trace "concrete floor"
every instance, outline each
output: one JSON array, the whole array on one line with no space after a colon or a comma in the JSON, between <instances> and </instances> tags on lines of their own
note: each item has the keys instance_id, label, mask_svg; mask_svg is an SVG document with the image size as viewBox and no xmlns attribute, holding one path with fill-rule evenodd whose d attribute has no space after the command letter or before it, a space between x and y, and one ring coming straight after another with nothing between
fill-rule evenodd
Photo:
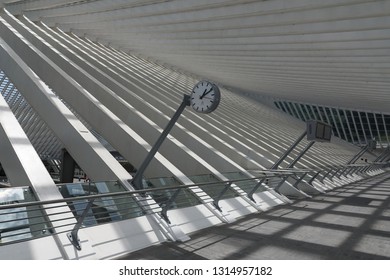
<instances>
[{"instance_id":1,"label":"concrete floor","mask_svg":"<svg viewBox=\"0 0 390 280\"><path fill-rule=\"evenodd\" d=\"M250 215L233 223L210 228L198 232L191 235L191 240L184 243L169 242L129 254L121 259L166 259L170 260L207 259L217 260L230 259L236 260L247 259L255 260L260 259L275 259L280 260L295 259L299 260L314 259L390 259L390 174L386 173L375 177L363 180L305 200L298 200L289 205L279 206L267 212Z\"/></svg>"}]
</instances>

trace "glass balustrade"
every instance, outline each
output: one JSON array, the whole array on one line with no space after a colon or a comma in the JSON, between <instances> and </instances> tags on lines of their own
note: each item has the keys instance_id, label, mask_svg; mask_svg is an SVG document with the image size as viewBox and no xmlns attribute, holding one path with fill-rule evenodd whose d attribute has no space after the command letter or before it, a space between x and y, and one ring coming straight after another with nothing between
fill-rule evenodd
<instances>
[{"instance_id":1,"label":"glass balustrade","mask_svg":"<svg viewBox=\"0 0 390 280\"><path fill-rule=\"evenodd\" d=\"M171 198L175 195L176 189L164 190L152 192L150 194L155 201L162 207L166 206L169 202L169 209L183 208L198 205L200 204L199 198L194 195L189 189L185 188L180 190L176 198L171 202ZM153 188L172 187L181 185L179 181L172 177L165 177L161 178L153 178L147 179L144 183L144 188Z\"/></svg>"},{"instance_id":2,"label":"glass balustrade","mask_svg":"<svg viewBox=\"0 0 390 280\"><path fill-rule=\"evenodd\" d=\"M207 174L203 175L199 175L193 176L188 177L195 183L203 184L204 183L213 183L209 185L198 186L212 198L214 199L218 198L221 193L222 193L226 186L225 182L221 182L215 176L211 174ZM222 199L227 199L232 198L238 196L238 194L230 188L219 198ZM219 185L218 182L220 182L221 183Z\"/></svg>"},{"instance_id":3,"label":"glass balustrade","mask_svg":"<svg viewBox=\"0 0 390 280\"><path fill-rule=\"evenodd\" d=\"M48 228L48 224L44 217L42 210L39 206L29 206L27 207L21 207L5 209L0 209L0 244L16 241L40 237L50 234ZM12 188L0 188L0 205L13 205L28 202L37 201L35 196L30 187L16 187Z\"/></svg>"},{"instance_id":4,"label":"glass balustrade","mask_svg":"<svg viewBox=\"0 0 390 280\"><path fill-rule=\"evenodd\" d=\"M98 198L94 200L83 222L83 226L90 226L127 219L138 217L144 215L144 213L135 199L131 195L125 194L126 195ZM103 194L123 192L127 190L119 181L108 181L104 182L100 182L70 183L57 185L64 198L79 197ZM80 200L69 202L67 203L76 217L80 217L86 208L90 200L86 198L85 200Z\"/></svg>"}]
</instances>

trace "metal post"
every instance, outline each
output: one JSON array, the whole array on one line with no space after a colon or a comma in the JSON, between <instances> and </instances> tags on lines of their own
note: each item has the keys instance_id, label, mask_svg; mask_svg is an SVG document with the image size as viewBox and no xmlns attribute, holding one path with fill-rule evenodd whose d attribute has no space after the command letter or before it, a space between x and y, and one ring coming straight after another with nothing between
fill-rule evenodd
<instances>
[{"instance_id":1,"label":"metal post","mask_svg":"<svg viewBox=\"0 0 390 280\"><path fill-rule=\"evenodd\" d=\"M360 166L353 166L350 171L345 175L347 175L351 174L352 176L355 172L356 173L360 170Z\"/></svg>"},{"instance_id":2,"label":"metal post","mask_svg":"<svg viewBox=\"0 0 390 280\"><path fill-rule=\"evenodd\" d=\"M190 95L185 95L183 96L183 100L181 104L171 119L162 133L159 137L154 145L137 171L132 181L131 182L135 188L136 189L138 190L143 188L142 181L143 176L144 172L152 160L165 139L186 107L190 105Z\"/></svg>"},{"instance_id":3,"label":"metal post","mask_svg":"<svg viewBox=\"0 0 390 280\"><path fill-rule=\"evenodd\" d=\"M294 184L293 187L294 187L298 189L299 189L298 186L298 185L308 173L307 172L305 173L299 178L298 179Z\"/></svg>"},{"instance_id":4,"label":"metal post","mask_svg":"<svg viewBox=\"0 0 390 280\"><path fill-rule=\"evenodd\" d=\"M67 234L67 236L70 241L74 246L76 249L80 251L81 250L81 246L80 241L78 238L78 232L83 222L95 199L91 199L88 203L82 214L77 220L77 222L71 232Z\"/></svg>"},{"instance_id":5,"label":"metal post","mask_svg":"<svg viewBox=\"0 0 390 280\"><path fill-rule=\"evenodd\" d=\"M389 152L389 148L386 148L373 162L373 163L382 162L382 160L384 160L387 156ZM368 166L370 167L366 167L364 171L367 172L371 169L372 169L373 166Z\"/></svg>"},{"instance_id":6,"label":"metal post","mask_svg":"<svg viewBox=\"0 0 390 280\"><path fill-rule=\"evenodd\" d=\"M334 167L330 167L328 171L323 177L321 180L321 183L323 183L325 179L325 177L326 179L328 175L332 172L333 168Z\"/></svg>"},{"instance_id":7,"label":"metal post","mask_svg":"<svg viewBox=\"0 0 390 280\"><path fill-rule=\"evenodd\" d=\"M344 173L347 169L348 171L348 167L344 167L346 166L342 167L335 172L332 176L332 177L336 177L335 176L340 179L341 179L341 177ZM337 174L341 171L341 172L338 176Z\"/></svg>"},{"instance_id":8,"label":"metal post","mask_svg":"<svg viewBox=\"0 0 390 280\"><path fill-rule=\"evenodd\" d=\"M351 160L347 162L347 166L349 164L353 164L369 149L369 145L368 144L361 148L361 149ZM350 168L346 167L341 173L338 177L339 178L346 172L345 176L348 176L354 168Z\"/></svg>"},{"instance_id":9,"label":"metal post","mask_svg":"<svg viewBox=\"0 0 390 280\"><path fill-rule=\"evenodd\" d=\"M213 204L217 209L218 210L221 212L222 212L222 210L219 205L219 202L222 197L230 187L232 183L233 182L227 182L225 185L225 186L218 196L218 197L214 199Z\"/></svg>"},{"instance_id":10,"label":"metal post","mask_svg":"<svg viewBox=\"0 0 390 280\"><path fill-rule=\"evenodd\" d=\"M344 169L340 174L338 177L338 178L342 178L340 177L345 173L346 173L345 176L346 178L353 168L354 167L349 166L346 166L345 168L344 166Z\"/></svg>"},{"instance_id":11,"label":"metal post","mask_svg":"<svg viewBox=\"0 0 390 280\"><path fill-rule=\"evenodd\" d=\"M362 148L347 164L351 164L355 163L358 159L359 158L368 150L369 146L368 144Z\"/></svg>"},{"instance_id":12,"label":"metal post","mask_svg":"<svg viewBox=\"0 0 390 280\"><path fill-rule=\"evenodd\" d=\"M319 171L309 180L308 184L312 184L314 180L315 180L318 175L321 175L319 174L323 171Z\"/></svg>"},{"instance_id":13,"label":"metal post","mask_svg":"<svg viewBox=\"0 0 390 280\"><path fill-rule=\"evenodd\" d=\"M253 195L261 185L266 179L266 177L264 178L262 178L254 187L248 194L248 198L252 200L254 203L255 201L253 197Z\"/></svg>"},{"instance_id":14,"label":"metal post","mask_svg":"<svg viewBox=\"0 0 390 280\"><path fill-rule=\"evenodd\" d=\"M290 174L286 176L283 176L281 183L280 181L279 183L275 188L274 190L278 193L280 193L279 190L279 189L287 179L287 178L291 176L293 174Z\"/></svg>"},{"instance_id":15,"label":"metal post","mask_svg":"<svg viewBox=\"0 0 390 280\"><path fill-rule=\"evenodd\" d=\"M336 176L336 174L340 171L341 167L340 166L336 166L336 167L335 171L331 174L329 179L331 179Z\"/></svg>"},{"instance_id":16,"label":"metal post","mask_svg":"<svg viewBox=\"0 0 390 280\"><path fill-rule=\"evenodd\" d=\"M176 199L178 195L181 190L179 187L174 193L165 204L160 214L163 219L169 224L171 224L171 223L167 215L167 212L172 204Z\"/></svg>"},{"instance_id":17,"label":"metal post","mask_svg":"<svg viewBox=\"0 0 390 280\"><path fill-rule=\"evenodd\" d=\"M272 169L277 169L278 167L283 161L292 151L300 142L307 134L307 131L306 131L288 148L287 150L279 159L271 168Z\"/></svg>"},{"instance_id":18,"label":"metal post","mask_svg":"<svg viewBox=\"0 0 390 280\"><path fill-rule=\"evenodd\" d=\"M293 168L295 165L302 157L313 145L316 142L312 141L311 142L307 144L307 145L293 161L291 162L287 168Z\"/></svg>"},{"instance_id":19,"label":"metal post","mask_svg":"<svg viewBox=\"0 0 390 280\"><path fill-rule=\"evenodd\" d=\"M302 140L307 134L307 131L304 131L301 136L298 137L298 138L276 162L272 165L271 169L278 169L279 166L285 159L295 148ZM253 195L261 185L264 181L267 178L264 178L260 180L248 194L248 198L254 202ZM301 158L303 154L299 156L298 157L298 158L291 163L293 165ZM314 144L311 144L309 148L305 149L306 151ZM282 184L284 182L283 180Z\"/></svg>"},{"instance_id":20,"label":"metal post","mask_svg":"<svg viewBox=\"0 0 390 280\"><path fill-rule=\"evenodd\" d=\"M302 157L313 145L316 142L312 141L311 142L306 145L306 146L293 161L289 164L287 168L293 168L294 166ZM274 190L278 192L278 190L287 179L287 178L291 176L290 174L289 176L285 177L278 185ZM298 179L298 182L301 181L306 174L305 172L305 175L301 178ZM295 183L294 186L292 187L295 187Z\"/></svg>"}]
</instances>

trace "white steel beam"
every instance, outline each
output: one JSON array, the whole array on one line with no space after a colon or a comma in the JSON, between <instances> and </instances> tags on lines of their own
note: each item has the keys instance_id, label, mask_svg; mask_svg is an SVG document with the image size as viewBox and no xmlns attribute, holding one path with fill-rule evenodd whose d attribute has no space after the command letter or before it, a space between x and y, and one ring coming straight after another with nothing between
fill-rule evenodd
<instances>
[{"instance_id":1,"label":"white steel beam","mask_svg":"<svg viewBox=\"0 0 390 280\"><path fill-rule=\"evenodd\" d=\"M96 181L120 180L124 181L131 179L131 175L126 172L123 168L99 142L89 132L66 107L59 99L42 81L24 62L2 39L2 59L0 62L0 68L4 70L10 78L17 86L29 103L35 109L61 140L77 162L90 177ZM4 22L0 18L0 33L5 29ZM6 35L1 37L7 38Z\"/></svg>"}]
</instances>

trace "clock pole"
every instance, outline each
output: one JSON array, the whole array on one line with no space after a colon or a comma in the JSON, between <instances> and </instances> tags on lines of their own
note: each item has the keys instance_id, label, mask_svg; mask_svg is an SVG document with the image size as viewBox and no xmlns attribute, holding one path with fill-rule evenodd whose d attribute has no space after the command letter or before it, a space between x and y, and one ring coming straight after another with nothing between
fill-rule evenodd
<instances>
[{"instance_id":1,"label":"clock pole","mask_svg":"<svg viewBox=\"0 0 390 280\"><path fill-rule=\"evenodd\" d=\"M169 133L186 107L190 105L190 101L191 95L184 94L182 103L181 104L167 125L162 133L157 140L137 171L132 181L131 182L135 189L143 189L142 180L144 172L148 166L162 144L166 137Z\"/></svg>"}]
</instances>

